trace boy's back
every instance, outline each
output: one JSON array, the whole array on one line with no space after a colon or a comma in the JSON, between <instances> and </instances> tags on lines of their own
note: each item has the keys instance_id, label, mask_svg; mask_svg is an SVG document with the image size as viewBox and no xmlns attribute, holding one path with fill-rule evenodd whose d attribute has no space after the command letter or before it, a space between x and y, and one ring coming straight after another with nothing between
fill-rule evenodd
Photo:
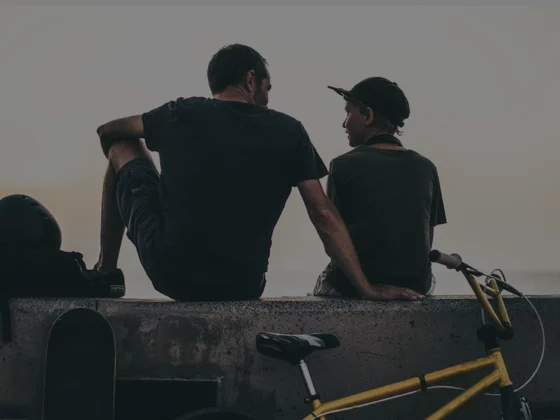
<instances>
[{"instance_id":1,"label":"boy's back","mask_svg":"<svg viewBox=\"0 0 560 420\"><path fill-rule=\"evenodd\" d=\"M333 160L328 185L328 191L348 227L366 276L374 283L387 283L410 288L425 294L431 286L431 266L427 256L431 247L430 228L446 221L437 170L431 161L412 150L384 149L368 146L361 146ZM342 274L334 264L328 282L344 295L353 294Z\"/></svg>"}]
</instances>

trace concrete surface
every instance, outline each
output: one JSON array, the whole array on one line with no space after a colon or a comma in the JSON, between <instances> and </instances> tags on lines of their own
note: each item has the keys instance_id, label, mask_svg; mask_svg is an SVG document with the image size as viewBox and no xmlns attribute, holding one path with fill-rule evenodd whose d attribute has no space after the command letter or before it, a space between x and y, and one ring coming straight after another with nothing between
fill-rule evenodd
<instances>
[{"instance_id":1,"label":"concrete surface","mask_svg":"<svg viewBox=\"0 0 560 420\"><path fill-rule=\"evenodd\" d=\"M308 361L317 389L325 401L480 357L484 350L475 333L481 322L479 304L472 298L438 296L414 303L396 302L383 303L313 298L285 298L246 302L206 303L184 303L169 301L49 299L20 299L12 301L14 341L3 345L0 350L0 407L29 407L31 419L40 405L43 356L49 325L62 311L79 306L96 308L108 318L115 330L118 350L118 377L122 379L158 378L219 379L218 401L225 405L236 406L264 419L302 419L308 410L304 401L304 387L297 369L283 362L267 358L255 351L255 335L262 331L290 333L331 332L341 339L341 348L313 354ZM532 373L538 361L542 343L539 325L527 301L517 299L506 299L516 334L514 341L503 343L503 350L515 387L520 386ZM531 297L544 323L546 334L546 353L540 372L521 394L544 399L560 399L560 296ZM339 419L422 419L439 405L457 395L457 391L445 389L428 391L374 406L337 415ZM499 419L499 398L481 396L451 419ZM447 384L458 386L471 384L482 376L476 374Z\"/></svg>"}]
</instances>

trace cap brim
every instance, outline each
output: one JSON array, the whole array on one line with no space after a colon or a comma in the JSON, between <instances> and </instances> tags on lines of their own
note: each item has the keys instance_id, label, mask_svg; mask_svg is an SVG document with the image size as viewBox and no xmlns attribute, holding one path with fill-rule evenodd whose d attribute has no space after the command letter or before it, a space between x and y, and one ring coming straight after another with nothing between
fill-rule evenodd
<instances>
[{"instance_id":1,"label":"cap brim","mask_svg":"<svg viewBox=\"0 0 560 420\"><path fill-rule=\"evenodd\" d=\"M326 86L330 89L334 91L340 95L341 96L345 98L353 97L353 96L349 91L331 86Z\"/></svg>"}]
</instances>

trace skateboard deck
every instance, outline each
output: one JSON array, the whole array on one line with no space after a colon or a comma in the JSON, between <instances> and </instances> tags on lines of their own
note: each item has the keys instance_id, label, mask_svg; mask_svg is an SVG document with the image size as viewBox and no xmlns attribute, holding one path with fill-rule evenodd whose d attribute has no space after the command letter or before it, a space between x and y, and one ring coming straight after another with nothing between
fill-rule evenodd
<instances>
[{"instance_id":1,"label":"skateboard deck","mask_svg":"<svg viewBox=\"0 0 560 420\"><path fill-rule=\"evenodd\" d=\"M116 362L116 355L114 334L111 326L102 314L92 309L84 308L76 308L68 311L58 317L54 322L49 333L45 362L45 369L42 420L114 420L114 405Z\"/></svg>"}]
</instances>

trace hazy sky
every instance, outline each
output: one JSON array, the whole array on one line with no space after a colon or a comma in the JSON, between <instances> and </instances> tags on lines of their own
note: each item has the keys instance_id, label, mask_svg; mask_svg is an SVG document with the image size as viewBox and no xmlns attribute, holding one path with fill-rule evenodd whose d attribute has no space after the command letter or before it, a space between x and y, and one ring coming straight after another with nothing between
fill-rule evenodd
<instances>
[{"instance_id":1,"label":"hazy sky","mask_svg":"<svg viewBox=\"0 0 560 420\"><path fill-rule=\"evenodd\" d=\"M436 229L435 247L447 252L459 252L473 264L487 271L498 266L507 270L560 272L559 167L560 143L557 132L560 91L560 8L454 7L161 7L28 7L0 6L0 118L2 149L0 156L0 197L12 193L27 193L39 199L55 214L63 230L63 249L83 252L90 267L96 260L98 249L101 184L105 163L95 131L98 125L118 117L144 112L179 96L209 95L205 69L212 54L224 44L239 42L253 46L269 60L272 84L269 107L289 113L303 122L325 163L349 149L342 127L344 101L325 86L332 85L349 88L364 77L385 76L397 82L409 98L412 111L401 138L405 145L429 157L438 166L449 224ZM267 295L303 295L311 290L327 259L295 189L274 234ZM120 264L127 277L128 297L156 296L142 270L132 246L126 239ZM440 285L461 281L459 275L436 269ZM546 292L558 292L560 286L554 280ZM458 293L467 289L448 287L439 290Z\"/></svg>"}]
</instances>

